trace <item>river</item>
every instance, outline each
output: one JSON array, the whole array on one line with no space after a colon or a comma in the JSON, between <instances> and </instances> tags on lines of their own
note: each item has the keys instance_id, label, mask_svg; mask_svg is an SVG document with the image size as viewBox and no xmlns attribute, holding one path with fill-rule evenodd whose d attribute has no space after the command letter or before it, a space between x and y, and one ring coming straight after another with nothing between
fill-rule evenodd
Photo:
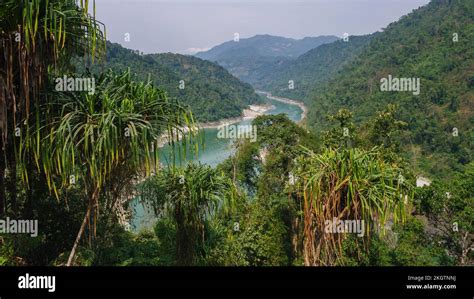
<instances>
[{"instance_id":1,"label":"river","mask_svg":"<svg viewBox=\"0 0 474 299\"><path fill-rule=\"evenodd\" d=\"M207 164L214 167L233 154L233 141L229 139L221 139L217 138L218 128L207 128L203 129L204 139L204 147L200 147L196 158L189 154L187 162L198 161L203 164ZM266 99L267 104L271 104L272 108L263 113L267 115L286 114L288 118L295 122L299 122L305 115L305 108L302 103L286 99L275 97L268 93L258 92L266 95ZM156 218L152 212L147 209L136 199L132 204L132 211L131 228L134 232L146 228L150 228L154 225ZM163 162L169 153L170 147L166 145L161 150L160 156ZM250 125L253 119L245 119L233 124L236 125Z\"/></svg>"}]
</instances>

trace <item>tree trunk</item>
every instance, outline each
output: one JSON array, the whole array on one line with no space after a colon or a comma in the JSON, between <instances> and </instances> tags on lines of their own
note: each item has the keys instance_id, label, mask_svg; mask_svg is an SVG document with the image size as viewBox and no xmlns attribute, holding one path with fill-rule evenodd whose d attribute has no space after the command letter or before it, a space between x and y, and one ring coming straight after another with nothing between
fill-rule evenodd
<instances>
[{"instance_id":1,"label":"tree trunk","mask_svg":"<svg viewBox=\"0 0 474 299\"><path fill-rule=\"evenodd\" d=\"M77 236L70 254L66 266L71 266L77 247L84 232L85 227L86 225L89 221L90 213L91 213L92 203L89 203L87 211L79 231Z\"/></svg>"},{"instance_id":2,"label":"tree trunk","mask_svg":"<svg viewBox=\"0 0 474 299\"><path fill-rule=\"evenodd\" d=\"M292 239L291 238L292 246L292 250L293 258L295 258L299 256L300 252L300 236L299 238L300 230L300 226L299 217L297 216L293 216L291 227Z\"/></svg>"},{"instance_id":3,"label":"tree trunk","mask_svg":"<svg viewBox=\"0 0 474 299\"><path fill-rule=\"evenodd\" d=\"M8 136L10 146L6 146L5 152L7 160L6 161L7 169L9 170L8 177L6 183L6 187L8 191L10 204L11 209L14 216L18 216L17 192L17 167L14 142L15 142L13 133ZM14 128L9 132L14 132L15 130Z\"/></svg>"},{"instance_id":4,"label":"tree trunk","mask_svg":"<svg viewBox=\"0 0 474 299\"><path fill-rule=\"evenodd\" d=\"M461 239L461 252L460 265L465 266L467 262L469 253L472 249L471 244L469 241L469 233L467 232L465 232L463 237Z\"/></svg>"},{"instance_id":5,"label":"tree trunk","mask_svg":"<svg viewBox=\"0 0 474 299\"><path fill-rule=\"evenodd\" d=\"M37 181L35 180L30 180L29 185L27 188L26 193L26 197L22 213L24 218L28 219L32 219L34 217L33 208L33 198L34 194L33 189L37 187ZM31 155L28 157L27 164L27 171L30 175L34 175L35 173L34 166ZM38 172L38 179L40 183L43 183L42 176ZM40 185L39 183L38 186Z\"/></svg>"}]
</instances>

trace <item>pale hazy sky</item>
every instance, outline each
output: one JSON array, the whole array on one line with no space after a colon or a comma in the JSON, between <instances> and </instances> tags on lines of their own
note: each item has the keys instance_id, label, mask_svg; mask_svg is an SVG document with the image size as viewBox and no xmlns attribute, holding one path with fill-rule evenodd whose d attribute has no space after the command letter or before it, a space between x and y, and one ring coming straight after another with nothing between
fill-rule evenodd
<instances>
[{"instance_id":1,"label":"pale hazy sky","mask_svg":"<svg viewBox=\"0 0 474 299\"><path fill-rule=\"evenodd\" d=\"M173 52L190 54L202 49L209 48L234 38L234 33L238 32L241 39L260 34L268 34L296 38L302 38L307 36L330 35L342 36L346 32L352 35L368 34L379 30L420 6L427 4L430 0L96 0L97 18L107 25L107 38L128 48L139 50L148 53ZM130 42L125 42L125 33L130 33Z\"/></svg>"}]
</instances>

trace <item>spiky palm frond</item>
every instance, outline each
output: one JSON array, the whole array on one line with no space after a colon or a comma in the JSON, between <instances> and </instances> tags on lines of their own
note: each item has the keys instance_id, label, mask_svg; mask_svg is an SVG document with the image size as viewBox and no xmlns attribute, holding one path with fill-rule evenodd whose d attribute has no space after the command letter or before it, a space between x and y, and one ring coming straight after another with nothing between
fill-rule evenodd
<instances>
[{"instance_id":1,"label":"spiky palm frond","mask_svg":"<svg viewBox=\"0 0 474 299\"><path fill-rule=\"evenodd\" d=\"M204 242L204 222L211 218L218 209L229 210L235 196L235 192L231 180L209 166L192 164L188 164L185 168L178 168L171 166L164 172L152 177L140 186L140 195L142 201L152 207L157 215L162 215L166 213L175 220L177 227L177 247L176 251L178 263L182 265L192 265L195 261L197 243Z\"/></svg>"},{"instance_id":2,"label":"spiky palm frond","mask_svg":"<svg viewBox=\"0 0 474 299\"><path fill-rule=\"evenodd\" d=\"M148 176L157 167L158 159L157 142L163 134L173 135L169 140L175 140L178 133L191 137L194 131L185 134L186 129L194 126L192 115L181 106L168 100L163 92L153 87L151 82L134 82L129 71L117 75L111 71L99 77L94 95L83 93L61 93L57 95L57 101L48 108L62 111L41 128L43 138L38 145L36 139L31 141L31 146L42 148L37 161L44 170L52 187L56 190L54 178L57 174L61 179L61 188L68 185L70 176L75 174L94 183L94 188L100 189L105 183L113 168L125 163L137 169L143 169Z\"/></svg>"},{"instance_id":3,"label":"spiky palm frond","mask_svg":"<svg viewBox=\"0 0 474 299\"><path fill-rule=\"evenodd\" d=\"M65 0L3 0L0 9L0 70L0 124L1 142L6 145L11 134L10 130L29 118L31 105L39 105L43 101L39 98L44 89L49 71L55 70L59 71L69 63L69 58L74 55L85 56L91 55L93 61L95 56L103 56L105 52L105 26L95 19L95 5L93 16L88 13L89 1ZM30 125L27 121L26 126Z\"/></svg>"},{"instance_id":4,"label":"spiky palm frond","mask_svg":"<svg viewBox=\"0 0 474 299\"><path fill-rule=\"evenodd\" d=\"M169 140L175 140L178 133L185 136L182 142L191 141L195 131L192 114L176 103L170 102L163 91L154 88L151 82L134 82L128 70L118 75L110 71L98 78L94 94L83 92L65 92L55 93L53 101L42 107L45 112L49 110L50 116L40 124L29 136L41 136L24 140L24 152L36 147L39 154L35 156L37 166L44 172L49 187L59 199L58 190L71 184L72 176L84 186L88 202L88 210L82 227L92 222L94 231L99 208L99 196L109 181L116 179L111 176L124 172L118 170L127 168L126 177L122 177L122 184L130 183L140 171L144 176L158 170L158 143L163 134L169 135Z\"/></svg>"},{"instance_id":5,"label":"spiky palm frond","mask_svg":"<svg viewBox=\"0 0 474 299\"><path fill-rule=\"evenodd\" d=\"M369 237L373 230L384 231L384 226L389 218L395 221L403 220L412 197L411 185L402 177L403 171L400 167L385 162L377 148L367 151L355 148L338 150L328 149L319 154L308 151L297 160L297 166L294 172L297 182L294 187L298 195L304 199L304 256L306 265L334 265L342 255L342 242L345 237L344 233L329 233L325 231L326 221L341 220L358 220L365 225L365 238Z\"/></svg>"}]
</instances>

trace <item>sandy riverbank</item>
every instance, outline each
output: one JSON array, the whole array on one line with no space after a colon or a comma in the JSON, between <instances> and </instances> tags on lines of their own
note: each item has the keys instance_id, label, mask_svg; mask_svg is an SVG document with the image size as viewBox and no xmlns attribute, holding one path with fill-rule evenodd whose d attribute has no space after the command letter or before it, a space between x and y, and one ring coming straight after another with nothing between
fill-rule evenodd
<instances>
[{"instance_id":1,"label":"sandy riverbank","mask_svg":"<svg viewBox=\"0 0 474 299\"><path fill-rule=\"evenodd\" d=\"M267 98L285 103L292 105L295 105L301 108L302 109L302 113L301 118L298 122L299 123L306 119L307 115L308 109L304 103L302 102L286 98L275 96L273 96L270 92L262 91L255 91L258 93L266 95Z\"/></svg>"},{"instance_id":2,"label":"sandy riverbank","mask_svg":"<svg viewBox=\"0 0 474 299\"><path fill-rule=\"evenodd\" d=\"M264 115L266 111L271 110L274 106L270 104L266 104L262 105L249 105L248 108L243 110L242 116L233 118L224 119L217 121L213 122L199 123L197 126L200 128L217 128L239 122L243 120L256 118L257 116Z\"/></svg>"},{"instance_id":3,"label":"sandy riverbank","mask_svg":"<svg viewBox=\"0 0 474 299\"><path fill-rule=\"evenodd\" d=\"M237 123L243 120L252 119L256 118L257 116L264 115L266 111L274 108L274 106L270 104L265 104L263 105L249 105L248 108L243 110L242 116L233 118L224 119L217 121L213 122L199 123L195 126L201 129L206 129L219 128L223 126L227 126L232 124ZM158 144L158 148L162 147L168 143L168 138L166 134L163 134L161 138L159 139ZM183 132L188 133L190 128L183 128ZM178 134L178 139L182 139L182 134Z\"/></svg>"}]
</instances>

